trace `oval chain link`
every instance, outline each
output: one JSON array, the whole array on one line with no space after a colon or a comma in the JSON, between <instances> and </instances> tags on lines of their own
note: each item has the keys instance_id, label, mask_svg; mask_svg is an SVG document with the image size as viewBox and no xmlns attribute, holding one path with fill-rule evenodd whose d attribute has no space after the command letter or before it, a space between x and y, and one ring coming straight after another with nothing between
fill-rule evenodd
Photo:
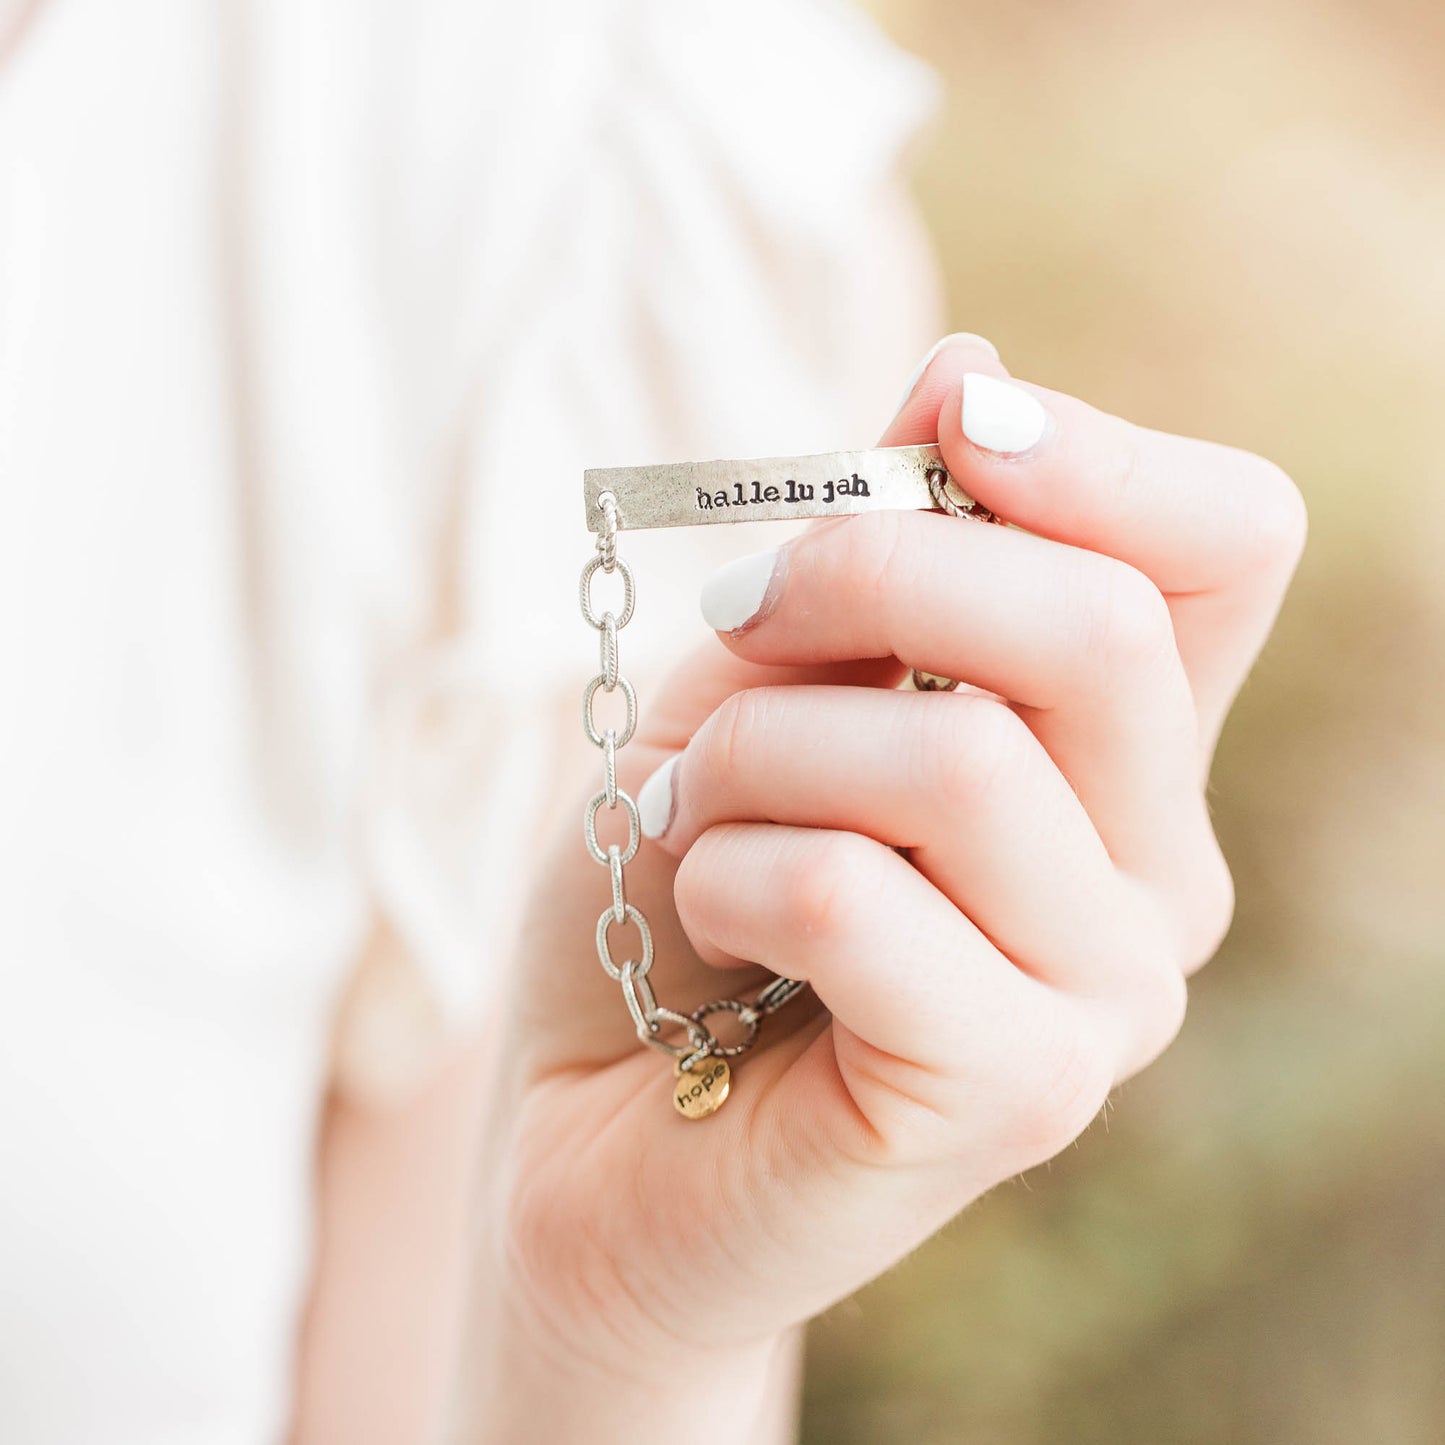
<instances>
[{"instance_id":1,"label":"oval chain link","mask_svg":"<svg viewBox=\"0 0 1445 1445\"><path fill-rule=\"evenodd\" d=\"M624 870L637 854L641 840L640 818L634 798L618 786L616 755L633 737L638 718L635 689L620 671L618 634L631 622L635 609L635 582L630 567L617 553L617 503L612 493L604 493L598 502L604 521L596 536L596 553L582 569L579 596L583 618L599 635L599 673L585 685L582 708L584 732L591 743L603 751L603 789L589 799L584 814L584 835L590 856L610 873L611 901L598 918L596 942L599 961L609 977L621 984L624 1002L641 1041L679 1061L685 1070L710 1055L722 1058L738 1056L755 1044L763 1021L807 987L806 981L779 977L766 984L751 1001L714 998L686 1015L658 1004L648 979L654 960L652 933L645 915L625 898ZM599 728L592 709L598 690L611 694L620 688L627 708L623 728ZM591 593L596 572L621 575L623 590L620 614L607 607L599 615ZM633 924L641 939L641 958L615 962L608 936L613 925ZM598 837L598 814L605 807L610 813L622 808L628 825L627 843L603 846ZM746 1032L739 1042L725 1046L712 1032L705 1019L721 1011L735 1014ZM664 1027L681 1029L685 1042L662 1037Z\"/></svg>"}]
</instances>

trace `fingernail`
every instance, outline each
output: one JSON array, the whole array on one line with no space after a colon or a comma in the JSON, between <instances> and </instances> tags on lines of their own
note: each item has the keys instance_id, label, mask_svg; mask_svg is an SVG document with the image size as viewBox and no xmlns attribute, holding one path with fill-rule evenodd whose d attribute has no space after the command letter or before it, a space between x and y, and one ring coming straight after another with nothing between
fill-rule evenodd
<instances>
[{"instance_id":1,"label":"fingernail","mask_svg":"<svg viewBox=\"0 0 1445 1445\"><path fill-rule=\"evenodd\" d=\"M969 372L963 379L961 424L964 435L977 447L1002 455L1018 455L1032 449L1043 438L1049 422L1049 414L1033 395L1016 384L981 373Z\"/></svg>"},{"instance_id":2,"label":"fingernail","mask_svg":"<svg viewBox=\"0 0 1445 1445\"><path fill-rule=\"evenodd\" d=\"M901 412L932 362L945 347L957 343L966 343L985 349L997 359L998 353L996 347L985 338L973 333L953 333L939 340L928 352L910 377L894 410L894 416Z\"/></svg>"},{"instance_id":3,"label":"fingernail","mask_svg":"<svg viewBox=\"0 0 1445 1445\"><path fill-rule=\"evenodd\" d=\"M641 829L645 837L653 840L661 838L671 824L675 809L673 775L681 754L674 754L649 776L638 792L637 805Z\"/></svg>"},{"instance_id":4,"label":"fingernail","mask_svg":"<svg viewBox=\"0 0 1445 1445\"><path fill-rule=\"evenodd\" d=\"M700 599L702 615L708 626L717 631L735 633L763 618L776 600L784 570L782 549L775 549L734 560L715 572L704 584Z\"/></svg>"}]
</instances>

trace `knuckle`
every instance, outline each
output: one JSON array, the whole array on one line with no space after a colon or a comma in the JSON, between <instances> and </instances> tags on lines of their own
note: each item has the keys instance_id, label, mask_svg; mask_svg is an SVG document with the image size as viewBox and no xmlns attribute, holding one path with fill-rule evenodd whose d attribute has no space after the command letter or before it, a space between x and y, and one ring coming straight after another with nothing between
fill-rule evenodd
<instances>
[{"instance_id":1,"label":"knuckle","mask_svg":"<svg viewBox=\"0 0 1445 1445\"><path fill-rule=\"evenodd\" d=\"M1183 1027L1189 1003L1187 969L1182 966L1179 931L1172 902L1140 885L1136 922L1120 949L1121 983L1112 1002L1124 1030L1126 1042L1120 1075L1126 1078L1148 1065L1169 1047Z\"/></svg>"},{"instance_id":2,"label":"knuckle","mask_svg":"<svg viewBox=\"0 0 1445 1445\"><path fill-rule=\"evenodd\" d=\"M1175 640L1171 615L1165 597L1147 576L1129 564L1097 556L1088 563L1092 575L1087 589L1088 605L1080 610L1085 629L1084 654L1089 660L1107 669L1157 663L1175 654Z\"/></svg>"},{"instance_id":3,"label":"knuckle","mask_svg":"<svg viewBox=\"0 0 1445 1445\"><path fill-rule=\"evenodd\" d=\"M951 706L934 710L943 720L944 737L929 750L931 765L936 771L936 784L944 798L955 804L974 802L1008 784L1025 765L1038 745L1027 725L1012 708L989 698L957 698Z\"/></svg>"},{"instance_id":4,"label":"knuckle","mask_svg":"<svg viewBox=\"0 0 1445 1445\"><path fill-rule=\"evenodd\" d=\"M1076 1021L1072 1027L1060 1027L1041 1043L1018 1097L1011 1121L1011 1136L1021 1154L1016 1166L1024 1169L1052 1157L1083 1133L1104 1106L1115 1080L1114 1062L1097 1031Z\"/></svg>"},{"instance_id":5,"label":"knuckle","mask_svg":"<svg viewBox=\"0 0 1445 1445\"><path fill-rule=\"evenodd\" d=\"M1159 1004L1154 1020L1153 1037L1157 1052L1161 1053L1179 1036L1187 1016L1189 1003L1189 989L1185 975L1169 963L1163 961L1156 970L1160 983L1157 993Z\"/></svg>"},{"instance_id":6,"label":"knuckle","mask_svg":"<svg viewBox=\"0 0 1445 1445\"><path fill-rule=\"evenodd\" d=\"M853 834L821 832L807 840L807 846L792 851L779 880L781 902L787 920L800 935L813 941L835 939L851 931L858 899L864 896L867 866L864 841Z\"/></svg>"},{"instance_id":7,"label":"knuckle","mask_svg":"<svg viewBox=\"0 0 1445 1445\"><path fill-rule=\"evenodd\" d=\"M1182 1029L1188 1006L1188 988L1185 976L1167 957L1155 954L1139 976L1140 980L1136 1044L1126 1072L1132 1073L1152 1062L1170 1046Z\"/></svg>"},{"instance_id":8,"label":"knuckle","mask_svg":"<svg viewBox=\"0 0 1445 1445\"><path fill-rule=\"evenodd\" d=\"M1194 896L1184 943L1184 975L1199 971L1217 953L1232 925L1235 906L1235 888L1231 871L1216 842L1194 885Z\"/></svg>"},{"instance_id":9,"label":"knuckle","mask_svg":"<svg viewBox=\"0 0 1445 1445\"><path fill-rule=\"evenodd\" d=\"M1117 1076L1123 1079L1129 1078L1154 1062L1178 1036L1189 1008L1189 984L1175 963L1164 954L1153 954L1133 975L1128 997L1118 1001L1126 1042Z\"/></svg>"},{"instance_id":10,"label":"knuckle","mask_svg":"<svg viewBox=\"0 0 1445 1445\"><path fill-rule=\"evenodd\" d=\"M1308 532L1308 512L1302 493L1291 477L1276 463L1252 453L1241 453L1242 463L1248 473L1245 493L1251 500L1241 551L1242 558L1250 565L1292 570L1303 550Z\"/></svg>"}]
</instances>

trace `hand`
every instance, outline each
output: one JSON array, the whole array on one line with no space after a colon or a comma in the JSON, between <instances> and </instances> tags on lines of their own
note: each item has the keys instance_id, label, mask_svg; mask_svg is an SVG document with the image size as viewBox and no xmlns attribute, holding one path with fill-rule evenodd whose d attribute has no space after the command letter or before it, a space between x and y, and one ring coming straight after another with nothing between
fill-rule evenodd
<instances>
[{"instance_id":1,"label":"hand","mask_svg":"<svg viewBox=\"0 0 1445 1445\"><path fill-rule=\"evenodd\" d=\"M881 1272L990 1186L1053 1155L1087 1127L1112 1087L1166 1047L1185 1013L1185 977L1211 955L1229 924L1232 887L1211 828L1203 787L1222 718L1270 627L1305 537L1300 495L1272 464L1228 448L1140 429L1047 389L1010 381L991 353L965 339L942 348L883 441L895 445L938 439L957 483L1019 529L924 513L884 512L820 523L767 560L735 564L708 585L705 601L722 632L648 699L621 780L631 793L667 758L678 760L648 791L659 836L628 868L628 895L652 920L659 958L651 978L659 1001L685 1013L706 999L745 992L772 972L811 981L813 991L766 1021L760 1043L739 1062L725 1107L697 1124L673 1113L670 1062L635 1041L619 993L590 957L594 922L611 895L572 827L560 841L533 912L510 1071L515 1109L495 1160L507 1178L500 1218L515 1327L542 1352L642 1396L676 1381L721 1382L736 1361L766 1358L769 1342ZM908 665L965 682L957 694L897 691Z\"/></svg>"}]
</instances>

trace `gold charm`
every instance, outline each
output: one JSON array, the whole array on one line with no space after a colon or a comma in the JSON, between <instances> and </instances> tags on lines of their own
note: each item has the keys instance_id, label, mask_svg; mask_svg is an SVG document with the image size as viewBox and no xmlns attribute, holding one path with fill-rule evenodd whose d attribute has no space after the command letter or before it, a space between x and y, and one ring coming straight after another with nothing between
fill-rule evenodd
<instances>
[{"instance_id":1,"label":"gold charm","mask_svg":"<svg viewBox=\"0 0 1445 1445\"><path fill-rule=\"evenodd\" d=\"M673 1094L676 1110L687 1119L700 1119L711 1115L726 1101L730 1088L730 1068L725 1058L710 1056L702 1060L686 1073L682 1070L680 1061L674 1065L675 1080Z\"/></svg>"}]
</instances>

